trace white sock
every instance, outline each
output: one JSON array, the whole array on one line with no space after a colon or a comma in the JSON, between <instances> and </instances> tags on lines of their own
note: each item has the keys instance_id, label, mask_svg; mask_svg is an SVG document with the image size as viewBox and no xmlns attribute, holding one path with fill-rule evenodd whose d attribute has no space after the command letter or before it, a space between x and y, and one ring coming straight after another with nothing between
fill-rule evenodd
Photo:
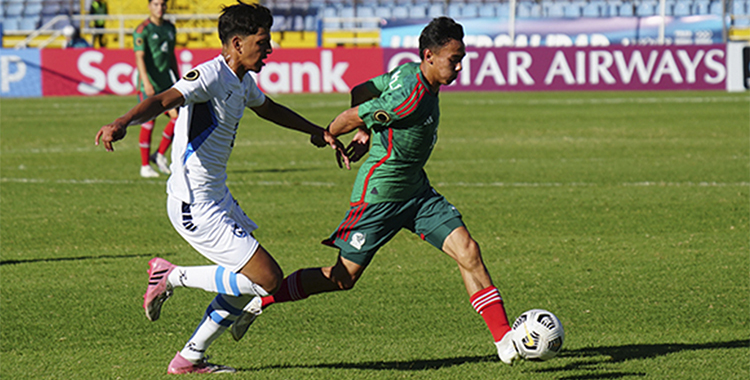
<instances>
[{"instance_id":1,"label":"white sock","mask_svg":"<svg viewBox=\"0 0 750 380\"><path fill-rule=\"evenodd\" d=\"M262 287L254 283L243 274L232 272L221 266L214 265L208 266L176 267L170 274L168 278L169 284L174 287L185 287L202 289L209 292L224 294L232 296L250 295L267 296L268 294Z\"/></svg>"},{"instance_id":2,"label":"white sock","mask_svg":"<svg viewBox=\"0 0 750 380\"><path fill-rule=\"evenodd\" d=\"M199 362L203 358L208 347L242 314L244 306L251 300L253 296L245 296L237 297L218 294L209 305L203 318L193 334L180 353L184 358L195 363Z\"/></svg>"}]
</instances>

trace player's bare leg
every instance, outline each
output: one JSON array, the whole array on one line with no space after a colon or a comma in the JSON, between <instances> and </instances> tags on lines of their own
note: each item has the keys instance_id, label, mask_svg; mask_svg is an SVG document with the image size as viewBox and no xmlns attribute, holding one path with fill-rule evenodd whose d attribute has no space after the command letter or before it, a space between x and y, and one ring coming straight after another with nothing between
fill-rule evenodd
<instances>
[{"instance_id":1,"label":"player's bare leg","mask_svg":"<svg viewBox=\"0 0 750 380\"><path fill-rule=\"evenodd\" d=\"M283 278L283 273L280 267L273 257L261 246L259 246L251 258L239 272L244 275L254 283L260 286L270 294L274 293L278 290Z\"/></svg>"},{"instance_id":2,"label":"player's bare leg","mask_svg":"<svg viewBox=\"0 0 750 380\"><path fill-rule=\"evenodd\" d=\"M507 364L511 364L519 358L512 341L511 330L499 292L492 282L488 272L483 262L479 246L465 227L459 227L452 231L443 243L443 251L455 260L458 265L473 307L484 319L493 337L500 359Z\"/></svg>"},{"instance_id":3,"label":"player's bare leg","mask_svg":"<svg viewBox=\"0 0 750 380\"><path fill-rule=\"evenodd\" d=\"M275 303L294 301L305 299L309 296L314 294L351 289L364 271L365 267L339 256L336 264L330 267L301 269L284 278L278 290L275 294L263 297L256 297L244 308L244 312L231 327L231 334L237 342L243 337L249 327L262 312L263 308Z\"/></svg>"}]
</instances>

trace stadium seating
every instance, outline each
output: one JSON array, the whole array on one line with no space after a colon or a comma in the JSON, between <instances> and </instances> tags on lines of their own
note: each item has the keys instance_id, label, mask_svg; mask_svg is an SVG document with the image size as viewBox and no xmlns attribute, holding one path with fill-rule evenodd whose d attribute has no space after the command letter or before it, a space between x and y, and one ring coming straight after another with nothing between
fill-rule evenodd
<instances>
[{"instance_id":1,"label":"stadium seating","mask_svg":"<svg viewBox=\"0 0 750 380\"><path fill-rule=\"evenodd\" d=\"M564 17L565 13L564 6L562 3L551 3L547 5L546 12L546 17L555 18L559 18Z\"/></svg>"},{"instance_id":2,"label":"stadium seating","mask_svg":"<svg viewBox=\"0 0 750 380\"><path fill-rule=\"evenodd\" d=\"M441 4L430 4L427 10L427 17L429 18L433 18L437 17L445 15L444 14L443 5Z\"/></svg>"},{"instance_id":3,"label":"stadium seating","mask_svg":"<svg viewBox=\"0 0 750 380\"><path fill-rule=\"evenodd\" d=\"M353 0L259 0L265 5L272 9L275 17L273 31L301 30L316 31L321 20L333 18L345 19L335 21L325 20L323 26L325 30L376 29L381 25L373 18L392 19L427 19L445 15L458 19L475 18L509 18L509 0L375 0L371 1ZM529 18L549 18L646 17L660 14L659 0L517 0L516 17L520 19ZM39 27L46 24L57 15L80 11L80 0L0 0L0 13L5 31ZM721 14L721 0L666 0L666 15L680 17L694 15ZM223 0L211 0L195 3L190 0L171 0L170 12L181 13L214 13ZM748 0L733 0L728 2L727 14L742 16L733 18L733 25L744 26L750 23L748 4ZM143 14L145 10L142 4L125 0L110 0L110 14ZM58 22L53 28L61 28L70 22ZM369 18L370 20L355 20L358 18Z\"/></svg>"},{"instance_id":4,"label":"stadium seating","mask_svg":"<svg viewBox=\"0 0 750 380\"><path fill-rule=\"evenodd\" d=\"M580 3L570 3L564 5L564 17L569 18L576 18L581 16L581 8L579 4Z\"/></svg>"},{"instance_id":5,"label":"stadium seating","mask_svg":"<svg viewBox=\"0 0 750 380\"><path fill-rule=\"evenodd\" d=\"M634 16L634 8L632 3L628 1L624 1L618 8L618 16L623 17L627 17Z\"/></svg>"}]
</instances>

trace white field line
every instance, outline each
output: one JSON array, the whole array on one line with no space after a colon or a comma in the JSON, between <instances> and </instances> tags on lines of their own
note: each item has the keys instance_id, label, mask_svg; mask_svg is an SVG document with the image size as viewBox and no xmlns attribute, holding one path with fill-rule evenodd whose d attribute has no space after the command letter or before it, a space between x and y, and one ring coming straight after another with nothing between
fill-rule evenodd
<instances>
[{"instance_id":1,"label":"white field line","mask_svg":"<svg viewBox=\"0 0 750 380\"><path fill-rule=\"evenodd\" d=\"M438 182L433 185L438 188L445 187L459 187L480 188L484 187L531 188L558 187L562 188L585 187L607 187L613 185L581 182L560 183L556 182L491 182L487 183L477 182ZM126 185L145 184L165 186L165 180L118 180L96 179L56 179L28 178L15 178L1 177L0 183L54 184L87 185L97 185L101 184L110 185ZM625 182L614 185L621 187L750 187L750 182L736 182L732 183L703 181L699 182L665 182L644 181L642 182ZM282 186L293 187L297 186L314 187L333 187L338 185L332 182L326 182L304 181L300 182L280 181L228 181L227 185L272 186ZM346 186L351 186L347 182Z\"/></svg>"}]
</instances>

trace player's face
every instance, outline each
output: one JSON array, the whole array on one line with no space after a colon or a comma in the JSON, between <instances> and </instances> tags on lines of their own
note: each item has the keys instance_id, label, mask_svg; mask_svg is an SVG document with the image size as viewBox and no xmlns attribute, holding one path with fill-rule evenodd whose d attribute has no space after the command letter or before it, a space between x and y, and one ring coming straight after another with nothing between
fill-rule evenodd
<instances>
[{"instance_id":1,"label":"player's face","mask_svg":"<svg viewBox=\"0 0 750 380\"><path fill-rule=\"evenodd\" d=\"M440 85L449 85L456 79L458 74L462 68L461 62L465 55L465 47L464 42L452 39L435 52L433 52L432 59L432 65L435 71L435 77Z\"/></svg>"},{"instance_id":2,"label":"player's face","mask_svg":"<svg viewBox=\"0 0 750 380\"><path fill-rule=\"evenodd\" d=\"M242 43L242 49L240 52L240 63L248 70L258 73L265 64L263 61L272 53L271 38L269 31L263 28L260 28L256 34L245 37Z\"/></svg>"},{"instance_id":3,"label":"player's face","mask_svg":"<svg viewBox=\"0 0 750 380\"><path fill-rule=\"evenodd\" d=\"M163 0L151 0L148 5L149 11L152 18L162 19L166 12L167 6L167 1Z\"/></svg>"}]
</instances>

